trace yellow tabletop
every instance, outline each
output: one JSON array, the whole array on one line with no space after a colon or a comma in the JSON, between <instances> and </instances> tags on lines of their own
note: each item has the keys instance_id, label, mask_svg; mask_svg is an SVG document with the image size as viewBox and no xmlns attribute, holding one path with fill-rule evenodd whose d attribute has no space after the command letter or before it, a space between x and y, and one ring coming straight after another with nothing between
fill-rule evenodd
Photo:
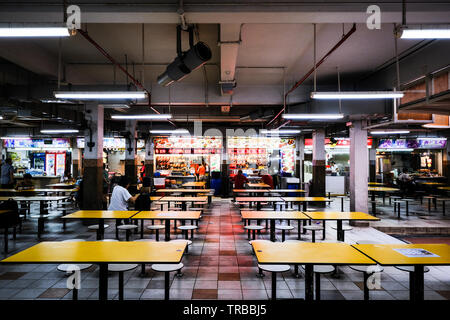
<instances>
[{"instance_id":1,"label":"yellow tabletop","mask_svg":"<svg viewBox=\"0 0 450 320\"><path fill-rule=\"evenodd\" d=\"M214 191L214 189L183 189L179 188L181 189L159 189L155 191L158 193L178 193L176 192L183 193L206 193Z\"/></svg>"},{"instance_id":2,"label":"yellow tabletop","mask_svg":"<svg viewBox=\"0 0 450 320\"><path fill-rule=\"evenodd\" d=\"M302 212L298 211L241 211L242 219L259 220L273 220L278 219L299 220L309 220L310 218Z\"/></svg>"},{"instance_id":3,"label":"yellow tabletop","mask_svg":"<svg viewBox=\"0 0 450 320\"><path fill-rule=\"evenodd\" d=\"M106 263L180 263L187 243L165 242L128 242L124 241L116 242L89 241L83 242L42 242L9 257L1 261L3 263Z\"/></svg>"},{"instance_id":4,"label":"yellow tabletop","mask_svg":"<svg viewBox=\"0 0 450 320\"><path fill-rule=\"evenodd\" d=\"M0 196L0 201L5 201L9 199L12 199L16 201L59 201L70 198L68 197L70 196L2 196L1 198Z\"/></svg>"},{"instance_id":5,"label":"yellow tabletop","mask_svg":"<svg viewBox=\"0 0 450 320\"><path fill-rule=\"evenodd\" d=\"M450 246L446 244L357 244L352 246L365 254L381 265L450 265ZM418 257L404 255L415 253L413 252L405 252L404 249L423 249L437 256L428 256L426 255ZM397 251L399 248L401 252Z\"/></svg>"},{"instance_id":6,"label":"yellow tabletop","mask_svg":"<svg viewBox=\"0 0 450 320\"><path fill-rule=\"evenodd\" d=\"M206 182L188 182L181 185L184 187L204 187L206 184Z\"/></svg>"},{"instance_id":7,"label":"yellow tabletop","mask_svg":"<svg viewBox=\"0 0 450 320\"><path fill-rule=\"evenodd\" d=\"M263 189L233 189L233 192L238 193L269 193L269 190Z\"/></svg>"},{"instance_id":8,"label":"yellow tabletop","mask_svg":"<svg viewBox=\"0 0 450 320\"><path fill-rule=\"evenodd\" d=\"M239 202L281 202L284 200L280 197L236 197L236 201Z\"/></svg>"},{"instance_id":9,"label":"yellow tabletop","mask_svg":"<svg viewBox=\"0 0 450 320\"><path fill-rule=\"evenodd\" d=\"M75 192L79 190L79 189L76 188L72 189L51 189L49 188L39 189L35 188L37 189L24 189L20 190L14 189L0 189L0 192L17 193L24 193L22 192L28 193L32 193L51 192Z\"/></svg>"},{"instance_id":10,"label":"yellow tabletop","mask_svg":"<svg viewBox=\"0 0 450 320\"><path fill-rule=\"evenodd\" d=\"M118 211L98 210L81 210L64 216L61 218L68 219L128 219L135 215L139 211Z\"/></svg>"},{"instance_id":11,"label":"yellow tabletop","mask_svg":"<svg viewBox=\"0 0 450 320\"><path fill-rule=\"evenodd\" d=\"M368 185L384 185L384 183L376 182L368 182Z\"/></svg>"},{"instance_id":12,"label":"yellow tabletop","mask_svg":"<svg viewBox=\"0 0 450 320\"><path fill-rule=\"evenodd\" d=\"M283 200L287 202L331 202L334 200L323 197L282 197Z\"/></svg>"},{"instance_id":13,"label":"yellow tabletop","mask_svg":"<svg viewBox=\"0 0 450 320\"><path fill-rule=\"evenodd\" d=\"M450 187L448 186L444 186L446 187L439 187L436 189L445 190L450 190Z\"/></svg>"},{"instance_id":14,"label":"yellow tabletop","mask_svg":"<svg viewBox=\"0 0 450 320\"><path fill-rule=\"evenodd\" d=\"M443 185L446 183L436 182L425 182L420 184L427 185Z\"/></svg>"},{"instance_id":15,"label":"yellow tabletop","mask_svg":"<svg viewBox=\"0 0 450 320\"><path fill-rule=\"evenodd\" d=\"M163 197L161 196L150 196L150 200L153 201L157 201L161 199Z\"/></svg>"},{"instance_id":16,"label":"yellow tabletop","mask_svg":"<svg viewBox=\"0 0 450 320\"><path fill-rule=\"evenodd\" d=\"M55 187L68 187L73 186L77 183L75 182L69 182L67 183L59 183L49 184L46 186Z\"/></svg>"},{"instance_id":17,"label":"yellow tabletop","mask_svg":"<svg viewBox=\"0 0 450 320\"><path fill-rule=\"evenodd\" d=\"M274 193L281 192L286 193L287 191L287 193L291 192L296 193L304 193L307 191L300 189L269 189L269 192Z\"/></svg>"},{"instance_id":18,"label":"yellow tabletop","mask_svg":"<svg viewBox=\"0 0 450 320\"><path fill-rule=\"evenodd\" d=\"M368 187L368 191L372 191L385 192L395 191L399 191L400 190L396 188L386 187Z\"/></svg>"},{"instance_id":19,"label":"yellow tabletop","mask_svg":"<svg viewBox=\"0 0 450 320\"><path fill-rule=\"evenodd\" d=\"M313 220L358 220L379 221L380 219L378 218L363 212L340 212L327 211L323 212L305 212L305 214Z\"/></svg>"},{"instance_id":20,"label":"yellow tabletop","mask_svg":"<svg viewBox=\"0 0 450 320\"><path fill-rule=\"evenodd\" d=\"M253 241L252 245L257 258L258 262L262 264L311 264L318 265L323 264L346 265L368 265L373 264L375 262L348 244L342 243L319 243L303 242L299 243L271 242L263 242Z\"/></svg>"},{"instance_id":21,"label":"yellow tabletop","mask_svg":"<svg viewBox=\"0 0 450 320\"><path fill-rule=\"evenodd\" d=\"M248 186L251 188L270 188L270 185L263 183L248 183Z\"/></svg>"},{"instance_id":22,"label":"yellow tabletop","mask_svg":"<svg viewBox=\"0 0 450 320\"><path fill-rule=\"evenodd\" d=\"M183 197L169 196L165 196L160 199L161 201L176 202L196 202L207 201L207 197L206 196L194 197Z\"/></svg>"},{"instance_id":23,"label":"yellow tabletop","mask_svg":"<svg viewBox=\"0 0 450 320\"><path fill-rule=\"evenodd\" d=\"M166 219L173 220L198 220L200 217L202 211L141 211L132 217L132 219L149 219L168 220Z\"/></svg>"},{"instance_id":24,"label":"yellow tabletop","mask_svg":"<svg viewBox=\"0 0 450 320\"><path fill-rule=\"evenodd\" d=\"M0 210L0 214L8 213L12 211L9 210Z\"/></svg>"}]
</instances>

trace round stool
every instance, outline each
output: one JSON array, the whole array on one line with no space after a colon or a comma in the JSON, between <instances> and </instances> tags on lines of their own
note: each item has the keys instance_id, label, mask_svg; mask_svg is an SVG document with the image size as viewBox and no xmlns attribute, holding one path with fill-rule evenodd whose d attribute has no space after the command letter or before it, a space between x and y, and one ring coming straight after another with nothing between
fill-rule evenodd
<instances>
[{"instance_id":1,"label":"round stool","mask_svg":"<svg viewBox=\"0 0 450 320\"><path fill-rule=\"evenodd\" d=\"M276 225L275 228L277 230L281 230L282 232L282 242L286 241L285 240L285 234L286 230L293 230L294 228L293 226L285 225Z\"/></svg>"},{"instance_id":2,"label":"round stool","mask_svg":"<svg viewBox=\"0 0 450 320\"><path fill-rule=\"evenodd\" d=\"M121 225L117 226L117 229L120 230L125 230L126 234L126 241L129 241L131 233L131 230L134 230L138 228L138 226L133 224L123 224L125 225Z\"/></svg>"},{"instance_id":3,"label":"round stool","mask_svg":"<svg viewBox=\"0 0 450 320\"><path fill-rule=\"evenodd\" d=\"M97 240L100 240L101 239L100 230L100 225L98 224L94 224L96 225L92 225L88 226L88 230L95 230L97 234ZM104 230L108 228L109 226L108 224L104 224Z\"/></svg>"},{"instance_id":4,"label":"round stool","mask_svg":"<svg viewBox=\"0 0 450 320\"><path fill-rule=\"evenodd\" d=\"M152 270L159 272L164 272L165 274L165 300L169 300L170 278L170 272L175 271L177 271L177 273L184 267L183 263L180 263L176 264L154 264L151 266Z\"/></svg>"},{"instance_id":5,"label":"round stool","mask_svg":"<svg viewBox=\"0 0 450 320\"><path fill-rule=\"evenodd\" d=\"M252 233L252 240L255 240L256 238L256 231L259 231L265 228L263 226L255 225L248 225L243 228L247 230L248 230L248 239L250 239L250 233Z\"/></svg>"},{"instance_id":6,"label":"round stool","mask_svg":"<svg viewBox=\"0 0 450 320\"><path fill-rule=\"evenodd\" d=\"M392 205L392 200L394 200L394 201L403 198L400 196L389 196L389 205Z\"/></svg>"},{"instance_id":7,"label":"round stool","mask_svg":"<svg viewBox=\"0 0 450 320\"><path fill-rule=\"evenodd\" d=\"M437 197L431 196L425 196L421 197L424 199L428 199L428 214L432 213L431 212L431 201L433 201L434 202L436 198Z\"/></svg>"},{"instance_id":8,"label":"round stool","mask_svg":"<svg viewBox=\"0 0 450 320\"><path fill-rule=\"evenodd\" d=\"M170 241L171 242L186 243L187 247L186 245L186 251L184 252L188 253L188 249L190 245L192 245L193 242L191 240L179 239L175 239Z\"/></svg>"},{"instance_id":9,"label":"round stool","mask_svg":"<svg viewBox=\"0 0 450 320\"><path fill-rule=\"evenodd\" d=\"M322 274L326 274L331 273L335 271L335 267L331 265L314 265L313 268L313 272L315 276L315 287L316 295L315 299L320 301L320 275ZM305 268L304 265L303 268Z\"/></svg>"},{"instance_id":10,"label":"round stool","mask_svg":"<svg viewBox=\"0 0 450 320\"><path fill-rule=\"evenodd\" d=\"M147 226L147 229L150 230L154 230L155 232L155 237L156 241L159 241L159 230L164 229L165 229L165 226L163 225L151 225Z\"/></svg>"},{"instance_id":11,"label":"round stool","mask_svg":"<svg viewBox=\"0 0 450 320\"><path fill-rule=\"evenodd\" d=\"M312 231L312 241L314 244L315 240L315 232L318 231L322 231L325 229L322 226L318 225L308 225L303 227L304 230L308 230Z\"/></svg>"},{"instance_id":12,"label":"round stool","mask_svg":"<svg viewBox=\"0 0 450 320\"><path fill-rule=\"evenodd\" d=\"M194 230L197 229L198 229L198 227L194 225L180 225L182 226L178 226L177 229L181 230L184 235L185 235L185 239L188 240L188 235L189 229L191 232L191 239L193 239L194 235Z\"/></svg>"},{"instance_id":13,"label":"round stool","mask_svg":"<svg viewBox=\"0 0 450 320\"><path fill-rule=\"evenodd\" d=\"M153 240L151 239L137 239L139 240L134 240L134 242L153 242ZM144 263L142 264L141 265L141 276L144 276L146 274L145 269L145 263Z\"/></svg>"},{"instance_id":14,"label":"round stool","mask_svg":"<svg viewBox=\"0 0 450 320\"><path fill-rule=\"evenodd\" d=\"M108 264L108 271L113 272L118 272L119 274L119 300L124 300L124 283L123 279L124 273L125 271L129 271L134 269L139 265L135 264Z\"/></svg>"},{"instance_id":15,"label":"round stool","mask_svg":"<svg viewBox=\"0 0 450 320\"><path fill-rule=\"evenodd\" d=\"M342 228L342 232L345 233L347 231L351 231L353 228L350 226L345 225L345 227L343 224ZM334 230L337 230L338 229L337 226L332 226L330 227ZM344 234L342 234L342 239L340 240L344 241L345 237L344 238Z\"/></svg>"},{"instance_id":16,"label":"round stool","mask_svg":"<svg viewBox=\"0 0 450 320\"><path fill-rule=\"evenodd\" d=\"M383 267L377 264L378 265L371 265L367 266L361 265L349 265L349 268L356 271L364 273L363 274L364 279L363 277L364 299L365 301L369 300L369 289L367 285L367 283L369 276L375 273L379 273L384 271Z\"/></svg>"},{"instance_id":17,"label":"round stool","mask_svg":"<svg viewBox=\"0 0 450 320\"><path fill-rule=\"evenodd\" d=\"M276 300L276 277L277 273L281 272L285 272L290 270L290 266L289 265L279 264L268 264L266 265L262 264L258 264L258 268L261 270L272 273L272 286L271 291L272 289L272 300Z\"/></svg>"}]
</instances>

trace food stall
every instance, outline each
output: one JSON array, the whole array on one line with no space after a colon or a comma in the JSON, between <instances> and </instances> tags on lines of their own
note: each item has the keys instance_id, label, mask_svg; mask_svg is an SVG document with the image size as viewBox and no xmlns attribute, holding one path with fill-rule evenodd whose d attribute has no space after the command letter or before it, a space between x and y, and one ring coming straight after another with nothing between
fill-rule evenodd
<instances>
[{"instance_id":1,"label":"food stall","mask_svg":"<svg viewBox=\"0 0 450 320\"><path fill-rule=\"evenodd\" d=\"M233 177L240 168L249 178L256 177L262 169L266 169L270 175L279 174L282 176L294 176L295 170L295 139L291 138L269 137L229 137L227 141L228 158L230 173Z\"/></svg>"},{"instance_id":2,"label":"food stall","mask_svg":"<svg viewBox=\"0 0 450 320\"><path fill-rule=\"evenodd\" d=\"M35 186L42 186L59 181L60 176L64 175L65 170L70 167L71 157L70 139L66 138L62 138L36 139L28 137L2 137L3 146L6 150L6 157L11 158L13 166L16 169L15 178L20 180L25 173L30 173L33 177Z\"/></svg>"},{"instance_id":3,"label":"food stall","mask_svg":"<svg viewBox=\"0 0 450 320\"><path fill-rule=\"evenodd\" d=\"M155 137L153 141L154 145L154 166L156 175L166 177L170 184L181 185L183 182L195 180L195 169L204 161L207 167L207 175L211 172L220 172L221 163L222 141L222 137L194 137L170 136L168 137Z\"/></svg>"},{"instance_id":4,"label":"food stall","mask_svg":"<svg viewBox=\"0 0 450 320\"><path fill-rule=\"evenodd\" d=\"M126 138L114 137L104 137L103 144L103 162L107 164L109 175L112 176L118 174L123 175L125 171L125 162L126 142ZM145 141L142 139L138 139L136 147L137 148L136 155L138 164L145 160ZM86 138L82 137L77 139L77 147L80 149L84 149L85 145L85 139Z\"/></svg>"},{"instance_id":5,"label":"food stall","mask_svg":"<svg viewBox=\"0 0 450 320\"><path fill-rule=\"evenodd\" d=\"M407 168L409 173L413 176L416 182L427 182L434 181L436 182L445 180L443 173L442 162L443 152L446 148L447 138L439 138L417 137L419 138L401 139L380 139L377 149L377 156L376 167L377 173L383 177L383 182L392 183L398 176L402 172L403 168Z\"/></svg>"}]
</instances>

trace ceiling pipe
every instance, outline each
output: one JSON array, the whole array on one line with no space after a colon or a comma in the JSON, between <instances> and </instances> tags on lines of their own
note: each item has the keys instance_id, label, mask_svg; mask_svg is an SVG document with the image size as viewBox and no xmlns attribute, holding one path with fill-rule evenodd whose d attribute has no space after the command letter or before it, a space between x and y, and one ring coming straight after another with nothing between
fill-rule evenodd
<instances>
[{"instance_id":1,"label":"ceiling pipe","mask_svg":"<svg viewBox=\"0 0 450 320\"><path fill-rule=\"evenodd\" d=\"M151 106L151 93L134 77L122 66L103 48L93 39L89 36L87 32L79 28L78 32L87 40L109 60L114 65L119 68L122 72L126 74L127 78L131 79L131 80L134 84L148 94L148 105L155 113L160 114L160 112ZM174 123L169 120L166 120L169 122L174 126L177 127Z\"/></svg>"},{"instance_id":2,"label":"ceiling pipe","mask_svg":"<svg viewBox=\"0 0 450 320\"><path fill-rule=\"evenodd\" d=\"M353 24L352 28L343 36L341 40L316 63L316 65L311 68L299 81L295 83L293 87L285 93L284 97L284 101L286 101L287 96L291 93L305 81L310 75L314 73L314 71L338 48L356 31L356 24ZM277 115L268 123L267 123L266 127L270 125L273 122L284 112L286 108L286 104L284 104L283 107Z\"/></svg>"}]
</instances>

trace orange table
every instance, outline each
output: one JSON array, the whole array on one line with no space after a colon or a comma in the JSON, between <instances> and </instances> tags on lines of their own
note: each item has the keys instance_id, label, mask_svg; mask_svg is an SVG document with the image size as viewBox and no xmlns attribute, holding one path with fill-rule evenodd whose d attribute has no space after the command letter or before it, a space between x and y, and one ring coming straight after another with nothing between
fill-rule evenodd
<instances>
[{"instance_id":1,"label":"orange table","mask_svg":"<svg viewBox=\"0 0 450 320\"><path fill-rule=\"evenodd\" d=\"M283 201L288 202L298 203L302 203L303 205L302 211L307 211L307 203L310 202L330 202L334 201L324 197L282 197Z\"/></svg>"}]
</instances>

